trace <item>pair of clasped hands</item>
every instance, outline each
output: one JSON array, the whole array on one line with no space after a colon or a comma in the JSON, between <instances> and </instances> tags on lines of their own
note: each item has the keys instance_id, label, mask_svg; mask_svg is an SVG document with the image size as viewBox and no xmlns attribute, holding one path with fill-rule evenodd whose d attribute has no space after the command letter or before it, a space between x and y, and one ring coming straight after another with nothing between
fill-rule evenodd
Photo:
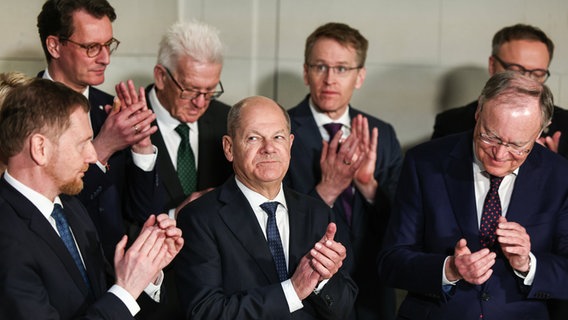
<instances>
[{"instance_id":1,"label":"pair of clasped hands","mask_svg":"<svg viewBox=\"0 0 568 320\"><path fill-rule=\"evenodd\" d=\"M130 146L133 152L140 154L152 154L154 151L150 137L154 133L158 130L157 126L151 126L156 117L154 113L147 106L144 88L137 90L132 81L128 80L126 84L121 82L115 86L117 97L115 98L113 106L108 105L104 107L107 113L107 117L100 131L93 140L93 144L97 152L99 162L106 164L111 156L116 152Z\"/></svg>"},{"instance_id":2,"label":"pair of clasped hands","mask_svg":"<svg viewBox=\"0 0 568 320\"><path fill-rule=\"evenodd\" d=\"M467 245L467 241L462 238L457 242L453 256L446 260L446 278L450 281L464 280L469 283L479 285L485 283L491 276L493 272L492 268L495 263L496 253L487 248L472 253ZM530 238L525 228L515 222L509 222L505 217L501 216L498 221L498 226L496 230L497 239L495 245L499 245L505 257L508 261L512 268L522 274L526 274L530 268L530 260L529 255L531 248Z\"/></svg>"},{"instance_id":3,"label":"pair of clasped hands","mask_svg":"<svg viewBox=\"0 0 568 320\"><path fill-rule=\"evenodd\" d=\"M333 205L339 195L348 187L353 183L366 199L370 200L374 200L378 184L374 176L377 157L378 135L378 129L374 128L370 132L367 118L361 115L358 115L352 119L350 136L342 140L343 133L341 129L333 136L329 142L324 140L320 159L321 179L316 187L316 191L320 196L329 206Z\"/></svg>"}]
</instances>

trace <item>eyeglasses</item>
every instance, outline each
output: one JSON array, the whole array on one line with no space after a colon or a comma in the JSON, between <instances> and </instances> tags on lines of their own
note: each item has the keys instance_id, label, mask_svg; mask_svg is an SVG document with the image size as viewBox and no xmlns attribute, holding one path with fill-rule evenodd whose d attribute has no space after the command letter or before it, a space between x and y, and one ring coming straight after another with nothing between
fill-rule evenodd
<instances>
[{"instance_id":1,"label":"eyeglasses","mask_svg":"<svg viewBox=\"0 0 568 320\"><path fill-rule=\"evenodd\" d=\"M224 89L221 80L218 85L220 90L218 90L203 92L193 89L187 89L183 88L179 82L174 78L172 74L168 68L164 67L167 73L170 78L181 92L179 98L185 100L191 100L196 99L203 94L204 99L208 101L209 100L215 99L219 97L224 93Z\"/></svg>"},{"instance_id":2,"label":"eyeglasses","mask_svg":"<svg viewBox=\"0 0 568 320\"><path fill-rule=\"evenodd\" d=\"M87 56L91 58L95 57L100 54L103 47L107 47L109 51L109 55L113 53L118 47L121 42L114 38L104 43L93 43L85 44L79 43L67 38L62 38L59 40L72 43L86 50Z\"/></svg>"},{"instance_id":3,"label":"eyeglasses","mask_svg":"<svg viewBox=\"0 0 568 320\"><path fill-rule=\"evenodd\" d=\"M496 55L492 55L503 67L505 69L511 71L517 72L524 75L527 75L534 80L544 83L550 75L549 69L527 69L519 64L507 63L502 60Z\"/></svg>"},{"instance_id":4,"label":"eyeglasses","mask_svg":"<svg viewBox=\"0 0 568 320\"><path fill-rule=\"evenodd\" d=\"M335 75L340 76L346 76L350 71L360 69L363 67L361 66L352 67L342 66L331 66L323 64L308 64L308 68L314 73L319 76L322 75L327 74L331 69Z\"/></svg>"},{"instance_id":5,"label":"eyeglasses","mask_svg":"<svg viewBox=\"0 0 568 320\"><path fill-rule=\"evenodd\" d=\"M524 156L530 153L531 149L526 147L528 143L522 146L516 144L503 142L500 138L495 136L489 135L485 133L479 133L479 139L484 143L491 146L495 146L495 147L500 145L506 147L507 151L517 156Z\"/></svg>"}]
</instances>

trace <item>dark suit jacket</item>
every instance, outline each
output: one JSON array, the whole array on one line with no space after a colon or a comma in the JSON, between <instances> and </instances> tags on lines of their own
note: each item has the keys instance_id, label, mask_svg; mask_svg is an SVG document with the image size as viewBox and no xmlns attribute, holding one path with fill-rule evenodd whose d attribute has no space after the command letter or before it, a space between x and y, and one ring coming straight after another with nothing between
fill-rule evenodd
<instances>
[{"instance_id":1,"label":"dark suit jacket","mask_svg":"<svg viewBox=\"0 0 568 320\"><path fill-rule=\"evenodd\" d=\"M278 278L275 266L265 238L249 203L237 186L233 176L222 186L187 205L179 214L178 225L184 233L185 245L176 259L175 269L179 280L178 290L187 318L198 319L346 319L347 314L351 311L357 290L349 276L341 270L331 278L318 295L312 294L303 301L304 307L291 314ZM328 223L332 221L332 214L326 206L320 202L285 188L284 192L289 210L290 236L289 253L289 275L293 274L300 260L325 233Z\"/></svg>"},{"instance_id":2,"label":"dark suit jacket","mask_svg":"<svg viewBox=\"0 0 568 320\"><path fill-rule=\"evenodd\" d=\"M222 184L233 172L231 163L225 158L222 146L222 138L226 133L227 126L226 121L230 106L216 100L212 100L207 110L198 120L199 136L198 135L199 144L197 176L197 190L203 190L212 187L216 187ZM153 143L159 150L157 162L158 170L166 195L164 204L162 210L167 210L176 207L186 199L180 182L172 161L166 148L161 131L159 130L151 137ZM147 94L152 89L153 85L149 85L146 90ZM147 98L149 108L152 108L149 98Z\"/></svg>"},{"instance_id":3,"label":"dark suit jacket","mask_svg":"<svg viewBox=\"0 0 568 320\"><path fill-rule=\"evenodd\" d=\"M527 230L531 241L531 251L538 261L533 286L525 286L515 274L500 249L490 278L484 285L476 286L460 280L447 296L442 290L442 271L444 259L453 253L455 245L460 238L465 238L472 253L480 250L472 165L473 161L472 132L464 133L441 138L419 146L407 152L400 180L393 213L385 239L384 248L379 261L379 274L392 286L408 290L409 294L399 309L399 317L406 319L478 319L481 313L488 319L547 319L546 299L555 298L568 299L568 185L565 180L568 175L568 162L563 158L536 144L519 170L506 216L509 221L517 222Z\"/></svg>"},{"instance_id":4,"label":"dark suit jacket","mask_svg":"<svg viewBox=\"0 0 568 320\"><path fill-rule=\"evenodd\" d=\"M156 168L150 172L146 172L137 167L132 160L131 149L128 147L113 154L108 161L110 169L105 173L95 164L91 164L83 179L84 187L78 197L86 208L98 231L107 260L114 261L114 250L117 243L126 232L125 219L128 224L141 225L149 215L158 213L161 208L162 196L159 190L159 182ZM113 104L113 96L93 87L89 87L90 118L94 136L98 135L107 117L104 106ZM43 76L43 71L38 74L38 78Z\"/></svg>"},{"instance_id":5,"label":"dark suit jacket","mask_svg":"<svg viewBox=\"0 0 568 320\"><path fill-rule=\"evenodd\" d=\"M473 129L475 125L475 114L478 104L477 100L465 106L452 109L439 113L436 117L432 139L437 138L451 134L467 131ZM568 111L555 105L553 115L552 122L548 128L546 128L543 134L545 136L550 136L556 132L561 130L562 134L560 140L558 153L568 158Z\"/></svg>"},{"instance_id":6,"label":"dark suit jacket","mask_svg":"<svg viewBox=\"0 0 568 320\"><path fill-rule=\"evenodd\" d=\"M363 114L369 120L369 128L378 127L379 137L375 175L379 185L374 205L370 205L363 197L360 192L356 190L352 216L352 226L347 225L343 208L340 200L335 203L333 209L337 220L338 228L345 233L353 248L353 259L354 265L349 266L351 275L359 287L359 293L356 304L358 319L364 319L363 313L372 313L371 318L376 319L391 319L394 315L395 306L393 290L385 290L379 282L375 267L376 257L379 251L389 215L391 199L393 198L402 161L401 150L392 125L350 107L350 117L354 118L357 114ZM292 189L319 198L315 188L321 178L321 171L319 162L322 148L322 138L309 106L309 95L297 106L289 110L291 120L292 132L295 136L292 152L290 167L285 181Z\"/></svg>"},{"instance_id":7,"label":"dark suit jacket","mask_svg":"<svg viewBox=\"0 0 568 320\"><path fill-rule=\"evenodd\" d=\"M38 209L26 198L11 186L2 178L0 182L0 228L0 300L0 318L7 319L132 319L130 313L124 304L112 293L106 293L113 272L104 258L96 230L84 208L76 198L61 196L68 221L81 252L92 288L92 293L82 280L80 273L62 240Z\"/></svg>"}]
</instances>

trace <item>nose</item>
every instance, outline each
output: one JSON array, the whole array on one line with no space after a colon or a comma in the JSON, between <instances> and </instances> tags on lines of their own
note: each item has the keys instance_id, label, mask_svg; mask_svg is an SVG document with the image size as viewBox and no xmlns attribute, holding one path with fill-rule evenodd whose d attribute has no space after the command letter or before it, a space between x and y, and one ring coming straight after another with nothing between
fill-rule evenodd
<instances>
[{"instance_id":1,"label":"nose","mask_svg":"<svg viewBox=\"0 0 568 320\"><path fill-rule=\"evenodd\" d=\"M324 74L324 81L327 83L332 83L334 82L336 77L335 74L334 70L331 68L329 68Z\"/></svg>"},{"instance_id":2,"label":"nose","mask_svg":"<svg viewBox=\"0 0 568 320\"><path fill-rule=\"evenodd\" d=\"M197 108L199 109L203 108L207 106L209 102L206 98L205 100L205 94L199 94L198 96L191 100L192 104Z\"/></svg>"},{"instance_id":3,"label":"nose","mask_svg":"<svg viewBox=\"0 0 568 320\"><path fill-rule=\"evenodd\" d=\"M105 65L109 65L110 63L110 48L107 46L103 46L101 49L101 50L97 56L96 57L96 61L101 64Z\"/></svg>"},{"instance_id":4,"label":"nose","mask_svg":"<svg viewBox=\"0 0 568 320\"><path fill-rule=\"evenodd\" d=\"M506 159L509 154L508 147L508 146L504 144L499 144L493 147L493 155L496 160L499 160Z\"/></svg>"},{"instance_id":5,"label":"nose","mask_svg":"<svg viewBox=\"0 0 568 320\"><path fill-rule=\"evenodd\" d=\"M85 162L90 163L96 163L97 159L97 153L91 141L89 141L88 144L85 149Z\"/></svg>"}]
</instances>

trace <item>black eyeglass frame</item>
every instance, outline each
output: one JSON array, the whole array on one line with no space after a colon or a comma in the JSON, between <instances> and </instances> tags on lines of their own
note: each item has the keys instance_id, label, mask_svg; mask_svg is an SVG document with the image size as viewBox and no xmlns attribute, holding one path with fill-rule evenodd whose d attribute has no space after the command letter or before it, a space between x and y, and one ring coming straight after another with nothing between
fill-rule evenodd
<instances>
[{"instance_id":1,"label":"black eyeglass frame","mask_svg":"<svg viewBox=\"0 0 568 320\"><path fill-rule=\"evenodd\" d=\"M527 69L521 65L512 63L508 63L504 61L496 55L494 54L491 56L496 60L502 65L504 69L520 73L524 75L528 73L529 77L535 80L545 82L550 76L550 71L547 69ZM541 77L534 73L536 72L540 72L544 73Z\"/></svg>"},{"instance_id":2,"label":"black eyeglass frame","mask_svg":"<svg viewBox=\"0 0 568 320\"><path fill-rule=\"evenodd\" d=\"M174 83L179 90L180 90L180 94L179 98L183 100L191 100L196 99L203 94L205 100L210 101L218 98L224 93L224 89L221 80L219 83L220 90L216 91L212 91L202 92L198 90L182 88L184 87L176 80L171 72L167 67L163 66L163 67L170 78ZM188 97L183 96L185 92L193 94Z\"/></svg>"}]
</instances>

